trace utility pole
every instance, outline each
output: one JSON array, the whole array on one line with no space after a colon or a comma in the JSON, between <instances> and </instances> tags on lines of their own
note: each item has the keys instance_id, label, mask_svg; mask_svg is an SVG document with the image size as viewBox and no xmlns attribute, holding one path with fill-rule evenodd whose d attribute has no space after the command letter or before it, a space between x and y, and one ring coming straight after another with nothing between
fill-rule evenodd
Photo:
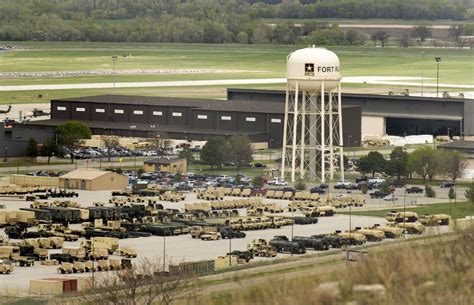
<instances>
[{"instance_id":1,"label":"utility pole","mask_svg":"<svg viewBox=\"0 0 474 305\"><path fill-rule=\"evenodd\" d=\"M231 226L231 221L232 211L230 210L228 210L229 216L229 266L233 265L232 264L232 254L231 256L232 250L232 234L233 232Z\"/></svg>"},{"instance_id":2,"label":"utility pole","mask_svg":"<svg viewBox=\"0 0 474 305\"><path fill-rule=\"evenodd\" d=\"M436 85L437 91L436 96L438 99L439 95L439 64L441 61L441 57L436 57L434 58L437 64L437 87Z\"/></svg>"},{"instance_id":3,"label":"utility pole","mask_svg":"<svg viewBox=\"0 0 474 305\"><path fill-rule=\"evenodd\" d=\"M425 52L423 51L421 52L422 58L422 65L421 69L422 73L421 78L421 95L423 98L424 94L424 56Z\"/></svg>"},{"instance_id":4,"label":"utility pole","mask_svg":"<svg viewBox=\"0 0 474 305\"><path fill-rule=\"evenodd\" d=\"M113 66L113 93L115 94L116 78L116 61L118 57L119 56L114 55L112 56Z\"/></svg>"}]
</instances>

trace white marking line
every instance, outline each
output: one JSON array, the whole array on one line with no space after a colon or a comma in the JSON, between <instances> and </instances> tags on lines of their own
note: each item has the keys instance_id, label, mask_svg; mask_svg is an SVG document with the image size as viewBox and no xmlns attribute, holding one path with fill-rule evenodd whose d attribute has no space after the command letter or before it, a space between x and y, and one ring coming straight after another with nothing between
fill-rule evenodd
<instances>
[{"instance_id":1,"label":"white marking line","mask_svg":"<svg viewBox=\"0 0 474 305\"><path fill-rule=\"evenodd\" d=\"M286 83L286 78L269 78L267 79L240 79L218 80L175 81L138 82L123 82L111 83L91 83L69 84L39 85L28 85L0 86L0 92L17 91L52 90L88 89L127 88L165 87L182 87L228 85L242 85L265 84L282 84ZM357 77L344 77L341 83L351 83L364 84L383 85L418 86L422 84L414 81L421 81L421 77L379 76L359 76ZM474 85L458 84L450 84L440 83L438 87L453 88L457 88L474 89ZM436 87L436 83L425 83L424 87ZM426 81L431 78L425 78Z\"/></svg>"}]
</instances>

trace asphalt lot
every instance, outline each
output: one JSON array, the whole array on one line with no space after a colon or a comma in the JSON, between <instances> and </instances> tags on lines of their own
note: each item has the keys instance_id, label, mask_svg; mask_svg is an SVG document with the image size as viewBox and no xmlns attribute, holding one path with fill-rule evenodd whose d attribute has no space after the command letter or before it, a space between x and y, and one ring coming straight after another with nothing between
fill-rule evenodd
<instances>
[{"instance_id":1,"label":"asphalt lot","mask_svg":"<svg viewBox=\"0 0 474 305\"><path fill-rule=\"evenodd\" d=\"M145 238L125 239L119 241L120 246L130 246L136 248L139 258L147 258L161 261L163 257L163 250L166 242L166 261L176 263L215 258L220 255L225 255L230 249L230 240L206 241L192 239L190 235L179 235L166 238L155 236ZM29 280L34 279L57 277L57 266L41 266L38 261L33 268L23 268L17 267L11 275L0 275L0 293L6 293L27 292L29 285ZM315 234L331 233L337 230L347 230L349 226L349 216L340 214L332 217L320 217L318 224L308 225L294 225L294 236L307 236ZM256 238L270 239L276 235L282 235L291 236L292 226L286 226L279 229L272 229L253 231L246 231L247 237L243 239L232 239L232 250L245 250L249 241ZM399 206L403 205L404 197L404 189L399 189L394 193L400 197L396 202L389 202L379 199L366 199L366 205L360 209L353 206L352 210L373 209ZM111 191L99 191L95 192L79 191L80 197L73 199L85 207L90 206L96 201L107 201L111 196ZM446 189L435 188L440 199L424 198L422 194L406 194L406 205L423 204L438 202L444 202L448 199ZM383 218L359 216L351 216L352 227L386 223ZM183 208L185 203L198 202L195 194L188 194L186 200L178 203L164 203L165 208ZM29 202L18 200L7 199L1 201L10 209L16 209L29 206ZM289 201L285 200L264 199L264 202L275 203L281 206L288 206ZM66 242L65 246L78 246L80 242ZM458 189L458 198L463 199L464 190ZM347 192L332 189L331 193L345 193ZM353 191L353 194L361 195L361 191ZM51 254L61 250L50 250ZM286 254L279 254L278 257L284 257ZM3 229L0 229L0 234L4 235ZM291 215L287 212L279 215ZM238 212L245 214L244 209ZM235 197L225 197L230 200ZM264 260L264 258L257 258L256 260ZM308 254L315 253L308 250ZM75 227L80 225L71 225Z\"/></svg>"}]
</instances>

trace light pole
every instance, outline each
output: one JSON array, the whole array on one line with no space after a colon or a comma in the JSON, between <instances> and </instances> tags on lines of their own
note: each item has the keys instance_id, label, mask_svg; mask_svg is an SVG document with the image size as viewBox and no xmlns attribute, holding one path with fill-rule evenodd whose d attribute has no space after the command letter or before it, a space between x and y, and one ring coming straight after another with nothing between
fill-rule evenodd
<instances>
[{"instance_id":1,"label":"light pole","mask_svg":"<svg viewBox=\"0 0 474 305\"><path fill-rule=\"evenodd\" d=\"M424 60L424 56L425 52L423 50L421 53L422 59L422 63L421 72L422 70L421 79L421 95L423 98L424 94L424 62L423 64Z\"/></svg>"},{"instance_id":2,"label":"light pole","mask_svg":"<svg viewBox=\"0 0 474 305\"><path fill-rule=\"evenodd\" d=\"M452 128L447 128L447 135L449 139L450 137L450 129ZM448 139L448 141L449 141L449 140Z\"/></svg>"},{"instance_id":3,"label":"light pole","mask_svg":"<svg viewBox=\"0 0 474 305\"><path fill-rule=\"evenodd\" d=\"M232 211L230 210L228 210L229 216L229 267L231 267L232 263L232 235L233 231L231 225L231 221Z\"/></svg>"},{"instance_id":4,"label":"light pole","mask_svg":"<svg viewBox=\"0 0 474 305\"><path fill-rule=\"evenodd\" d=\"M8 162L8 158L7 160L8 154L8 148L6 145L4 148L4 161L5 163Z\"/></svg>"},{"instance_id":5,"label":"light pole","mask_svg":"<svg viewBox=\"0 0 474 305\"><path fill-rule=\"evenodd\" d=\"M115 70L116 65L116 61L118 57L119 56L114 55L112 56L113 66L113 92L115 95L115 88L116 78L115 80L116 74L116 68Z\"/></svg>"},{"instance_id":6,"label":"light pole","mask_svg":"<svg viewBox=\"0 0 474 305\"><path fill-rule=\"evenodd\" d=\"M437 64L437 84L436 89L437 87L436 91L437 90L436 96L438 99L439 91L439 64L441 61L441 57L436 57L434 58Z\"/></svg>"}]
</instances>

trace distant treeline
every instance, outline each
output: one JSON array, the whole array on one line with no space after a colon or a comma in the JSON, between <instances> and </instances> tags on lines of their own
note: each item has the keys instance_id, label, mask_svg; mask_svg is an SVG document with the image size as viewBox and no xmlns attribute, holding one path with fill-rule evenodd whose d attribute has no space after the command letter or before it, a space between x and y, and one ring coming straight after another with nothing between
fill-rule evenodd
<instances>
[{"instance_id":1,"label":"distant treeline","mask_svg":"<svg viewBox=\"0 0 474 305\"><path fill-rule=\"evenodd\" d=\"M345 45L364 43L364 36L355 31L343 32L336 26L313 23L295 26L293 22L277 22L273 25L263 22L263 18L384 18L419 19L452 19L457 20L474 19L474 9L460 0L426 0L422 1L406 0L307 0L284 1L220 0L56 0L0 0L0 40L77 41L151 42L254 43L271 43L288 44L299 42Z\"/></svg>"}]
</instances>

